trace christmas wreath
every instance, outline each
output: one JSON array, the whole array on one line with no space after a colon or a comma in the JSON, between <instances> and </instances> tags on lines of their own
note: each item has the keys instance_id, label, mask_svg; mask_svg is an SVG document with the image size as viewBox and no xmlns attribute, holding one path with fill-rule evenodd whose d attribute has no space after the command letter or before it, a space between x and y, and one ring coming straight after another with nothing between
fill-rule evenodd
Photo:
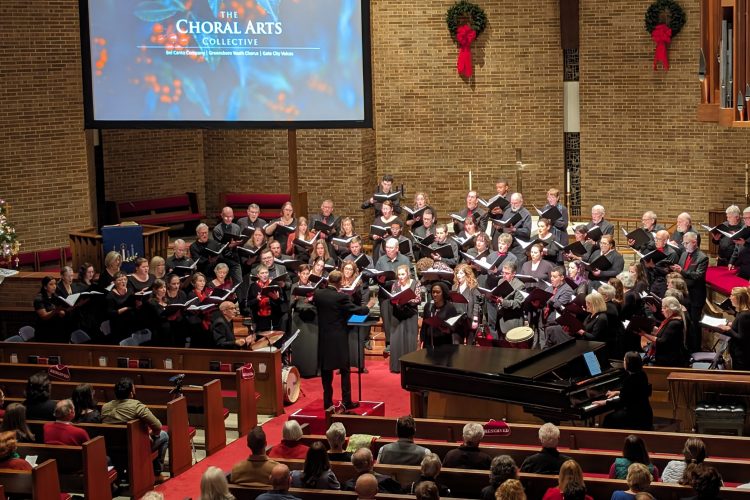
<instances>
[{"instance_id":1,"label":"christmas wreath","mask_svg":"<svg viewBox=\"0 0 750 500\"><path fill-rule=\"evenodd\" d=\"M483 9L477 5L465 0L460 0L447 10L446 21L451 34L458 44L460 48L457 64L458 73L467 78L472 76L471 51L470 46L477 36L483 32L487 23L487 17Z\"/></svg>"},{"instance_id":2,"label":"christmas wreath","mask_svg":"<svg viewBox=\"0 0 750 500\"><path fill-rule=\"evenodd\" d=\"M653 66L655 71L657 68L657 63L660 62L665 70L669 70L669 64L667 56L667 46L671 43L671 39L679 33L686 22L685 13L681 6L672 0L657 0L648 7L645 16L645 28L651 35L652 39L656 44Z\"/></svg>"}]
</instances>

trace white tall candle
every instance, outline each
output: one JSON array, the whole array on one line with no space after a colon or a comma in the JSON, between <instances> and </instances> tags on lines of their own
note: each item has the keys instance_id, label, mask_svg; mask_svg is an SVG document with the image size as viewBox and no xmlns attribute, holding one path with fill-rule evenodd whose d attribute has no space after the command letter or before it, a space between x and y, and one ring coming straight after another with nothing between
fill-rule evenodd
<instances>
[{"instance_id":1,"label":"white tall candle","mask_svg":"<svg viewBox=\"0 0 750 500\"><path fill-rule=\"evenodd\" d=\"M472 181L472 170L470 170L469 175L469 191L472 191L473 182Z\"/></svg>"}]
</instances>

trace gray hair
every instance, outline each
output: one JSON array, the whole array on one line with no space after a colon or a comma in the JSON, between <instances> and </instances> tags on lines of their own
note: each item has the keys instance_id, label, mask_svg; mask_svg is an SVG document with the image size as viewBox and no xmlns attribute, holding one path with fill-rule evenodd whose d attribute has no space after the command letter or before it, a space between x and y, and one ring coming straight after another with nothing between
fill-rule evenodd
<instances>
[{"instance_id":1,"label":"gray hair","mask_svg":"<svg viewBox=\"0 0 750 500\"><path fill-rule=\"evenodd\" d=\"M75 410L74 405L71 399L65 399L57 401L54 411L54 415L56 419L61 420L67 420L70 415L74 413Z\"/></svg>"},{"instance_id":2,"label":"gray hair","mask_svg":"<svg viewBox=\"0 0 750 500\"><path fill-rule=\"evenodd\" d=\"M548 422L541 426L538 433L539 439L543 447L548 448L553 448L557 447L559 441L560 433L559 428L553 424Z\"/></svg>"},{"instance_id":3,"label":"gray hair","mask_svg":"<svg viewBox=\"0 0 750 500\"><path fill-rule=\"evenodd\" d=\"M594 212L598 212L602 214L604 214L606 213L605 208L601 205L593 205L591 211Z\"/></svg>"},{"instance_id":4,"label":"gray hair","mask_svg":"<svg viewBox=\"0 0 750 500\"><path fill-rule=\"evenodd\" d=\"M616 296L616 292L615 287L607 283L603 283L597 290L606 300L613 300Z\"/></svg>"},{"instance_id":5,"label":"gray hair","mask_svg":"<svg viewBox=\"0 0 750 500\"><path fill-rule=\"evenodd\" d=\"M617 277L623 285L624 288L628 289L632 289L635 285L635 281L632 275L628 271L624 271L617 275Z\"/></svg>"},{"instance_id":6,"label":"gray hair","mask_svg":"<svg viewBox=\"0 0 750 500\"><path fill-rule=\"evenodd\" d=\"M333 422L329 428L326 432L326 436L331 448L343 447L346 439L346 430L343 424L339 422Z\"/></svg>"},{"instance_id":7,"label":"gray hair","mask_svg":"<svg viewBox=\"0 0 750 500\"><path fill-rule=\"evenodd\" d=\"M735 205L731 205L726 209L725 213L728 215L732 214L735 215L740 215L740 211L739 207Z\"/></svg>"},{"instance_id":8,"label":"gray hair","mask_svg":"<svg viewBox=\"0 0 750 500\"><path fill-rule=\"evenodd\" d=\"M173 243L173 247L179 245L184 245L187 243L182 239L176 239Z\"/></svg>"},{"instance_id":9,"label":"gray hair","mask_svg":"<svg viewBox=\"0 0 750 500\"><path fill-rule=\"evenodd\" d=\"M229 268L227 264L223 263L218 263L214 268L214 272L222 270L229 272Z\"/></svg>"},{"instance_id":10,"label":"gray hair","mask_svg":"<svg viewBox=\"0 0 750 500\"><path fill-rule=\"evenodd\" d=\"M475 422L471 422L466 424L463 428L463 438L464 442L468 445L477 446L483 438L485 433L482 425Z\"/></svg>"},{"instance_id":11,"label":"gray hair","mask_svg":"<svg viewBox=\"0 0 750 500\"><path fill-rule=\"evenodd\" d=\"M295 420L287 420L284 424L282 431L282 439L290 441L296 441L300 439L303 435L303 433L299 423Z\"/></svg>"},{"instance_id":12,"label":"gray hair","mask_svg":"<svg viewBox=\"0 0 750 500\"><path fill-rule=\"evenodd\" d=\"M683 243L687 240L693 241L697 241L698 236L695 232L691 231L687 232L683 235Z\"/></svg>"},{"instance_id":13,"label":"gray hair","mask_svg":"<svg viewBox=\"0 0 750 500\"><path fill-rule=\"evenodd\" d=\"M259 205L255 203L252 203L248 205L247 210L253 209L257 209L260 210L260 209Z\"/></svg>"},{"instance_id":14,"label":"gray hair","mask_svg":"<svg viewBox=\"0 0 750 500\"><path fill-rule=\"evenodd\" d=\"M199 231L203 230L207 230L209 229L208 225L204 223L201 223L196 226L196 233L197 235Z\"/></svg>"},{"instance_id":15,"label":"gray hair","mask_svg":"<svg viewBox=\"0 0 750 500\"><path fill-rule=\"evenodd\" d=\"M491 460L490 475L490 480L493 485L498 485L508 479L517 478L518 468L512 457L508 455L497 455Z\"/></svg>"},{"instance_id":16,"label":"gray hair","mask_svg":"<svg viewBox=\"0 0 750 500\"><path fill-rule=\"evenodd\" d=\"M442 466L441 460L437 454L433 453L427 453L424 457L421 463L421 472L423 476L434 478L440 473Z\"/></svg>"}]
</instances>

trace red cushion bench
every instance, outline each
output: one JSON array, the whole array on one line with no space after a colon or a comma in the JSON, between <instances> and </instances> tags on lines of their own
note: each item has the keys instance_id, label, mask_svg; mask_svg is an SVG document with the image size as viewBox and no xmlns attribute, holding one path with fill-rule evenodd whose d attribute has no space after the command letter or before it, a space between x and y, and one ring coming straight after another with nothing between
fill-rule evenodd
<instances>
[{"instance_id":1,"label":"red cushion bench","mask_svg":"<svg viewBox=\"0 0 750 500\"><path fill-rule=\"evenodd\" d=\"M235 218L245 217L247 208L251 204L257 204L260 208L260 212L259 217L267 221L280 217L281 207L287 202L291 202L291 195L283 193L244 193L230 192L220 194L219 205L221 207L229 206L235 210ZM299 201L300 207L295 207L296 216L297 215L306 213L307 205L307 193L299 193Z\"/></svg>"},{"instance_id":2,"label":"red cushion bench","mask_svg":"<svg viewBox=\"0 0 750 500\"><path fill-rule=\"evenodd\" d=\"M194 229L205 216L199 212L196 192L189 192L184 194L144 200L126 201L117 203L118 220L132 220L142 224L171 226L184 224L187 229Z\"/></svg>"},{"instance_id":3,"label":"red cushion bench","mask_svg":"<svg viewBox=\"0 0 750 500\"><path fill-rule=\"evenodd\" d=\"M718 292L724 295L729 296L733 287L748 287L748 280L741 278L736 275L736 270L730 270L726 267L721 267L713 266L707 268L706 281L708 286Z\"/></svg>"}]
</instances>

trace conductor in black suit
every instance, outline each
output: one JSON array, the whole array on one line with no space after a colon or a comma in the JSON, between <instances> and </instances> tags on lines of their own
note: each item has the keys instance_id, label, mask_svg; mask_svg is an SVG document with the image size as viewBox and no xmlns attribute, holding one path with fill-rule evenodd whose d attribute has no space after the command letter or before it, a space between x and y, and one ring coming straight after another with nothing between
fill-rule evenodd
<instances>
[{"instance_id":1,"label":"conductor in black suit","mask_svg":"<svg viewBox=\"0 0 750 500\"><path fill-rule=\"evenodd\" d=\"M352 402L351 395L350 366L348 342L348 320L353 315L365 315L369 313L368 307L354 304L350 296L338 291L342 278L340 271L332 271L328 277L328 287L314 291L313 300L318 310L319 342L319 360L322 378L324 403L324 409L333 406L333 370L340 370L341 377L342 400L346 409L356 408L360 404Z\"/></svg>"}]
</instances>

